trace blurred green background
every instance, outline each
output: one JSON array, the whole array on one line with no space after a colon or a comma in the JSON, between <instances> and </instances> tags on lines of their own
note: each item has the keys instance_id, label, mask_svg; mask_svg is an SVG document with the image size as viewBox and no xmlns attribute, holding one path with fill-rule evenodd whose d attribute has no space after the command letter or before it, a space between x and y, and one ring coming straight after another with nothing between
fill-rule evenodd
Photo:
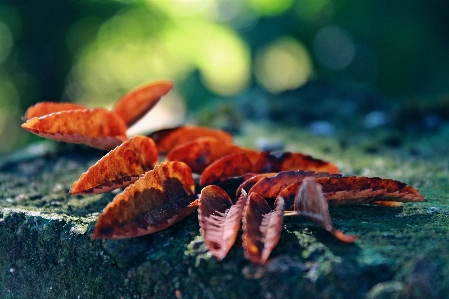
<instances>
[{"instance_id":1,"label":"blurred green background","mask_svg":"<svg viewBox=\"0 0 449 299\"><path fill-rule=\"evenodd\" d=\"M370 91L377 96L364 97L363 101L383 101L388 104L409 107L401 117L426 117L418 113L439 114L438 119L447 120L449 69L449 1L317 0L120 0L114 1L62 0L4 1L0 2L0 141L0 154L9 152L38 138L20 128L21 118L27 107L41 101L69 101L81 103L89 107L111 107L116 100L127 91L145 82L168 78L175 82L175 90L162 102L152 121L156 128L183 122L187 111L192 112L199 111L215 99L238 99L242 95L256 106L260 94L274 98L292 90L299 91L312 82L327 82ZM369 103L370 109L377 110L376 103Z\"/></svg>"}]
</instances>

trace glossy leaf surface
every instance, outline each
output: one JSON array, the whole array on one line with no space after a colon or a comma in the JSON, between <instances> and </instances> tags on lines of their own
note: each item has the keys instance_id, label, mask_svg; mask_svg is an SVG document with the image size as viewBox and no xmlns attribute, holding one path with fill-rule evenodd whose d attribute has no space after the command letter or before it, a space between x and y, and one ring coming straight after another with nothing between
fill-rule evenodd
<instances>
[{"instance_id":1,"label":"glossy leaf surface","mask_svg":"<svg viewBox=\"0 0 449 299\"><path fill-rule=\"evenodd\" d=\"M111 191L117 188L125 187L134 182L147 171L151 170L156 164L158 160L158 154L154 143L151 138L143 136L136 136L129 139L103 157L95 164L88 169L77 181L73 183L70 194L83 194L102 193Z\"/></svg>"},{"instance_id":2,"label":"glossy leaf surface","mask_svg":"<svg viewBox=\"0 0 449 299\"><path fill-rule=\"evenodd\" d=\"M370 203L374 201L419 202L425 201L424 197L414 188L406 184L396 180L374 177L370 178L366 177L362 177L348 176L350 177L334 178L317 178L317 183L321 184L323 192L330 205L353 204Z\"/></svg>"},{"instance_id":3,"label":"glossy leaf surface","mask_svg":"<svg viewBox=\"0 0 449 299\"><path fill-rule=\"evenodd\" d=\"M253 165L245 153L234 154L228 155L217 160L204 169L200 179L200 186L204 186L214 184L218 184L223 181L230 178L237 176L242 176L246 174L251 171Z\"/></svg>"},{"instance_id":4,"label":"glossy leaf surface","mask_svg":"<svg viewBox=\"0 0 449 299\"><path fill-rule=\"evenodd\" d=\"M197 197L194 192L194 182L191 171L188 166L180 162L164 162L157 166L140 178L133 184L126 188L123 193L117 195L112 202L107 205L98 219L92 237L93 239L104 238L127 238L139 236L156 232L166 228L181 220L192 212L197 206Z\"/></svg>"},{"instance_id":5,"label":"glossy leaf surface","mask_svg":"<svg viewBox=\"0 0 449 299\"><path fill-rule=\"evenodd\" d=\"M224 143L232 143L232 136L228 133L224 131L198 126L186 125L179 127L159 130L149 135L155 142L157 146L158 152L161 154L165 154L173 149L178 146L186 143L191 142L199 138L210 137Z\"/></svg>"},{"instance_id":6,"label":"glossy leaf surface","mask_svg":"<svg viewBox=\"0 0 449 299\"><path fill-rule=\"evenodd\" d=\"M57 112L65 111L70 110L77 110L82 109L80 110L87 109L87 108L81 105L73 103L67 102L58 102L60 103L52 102L40 102L35 105L28 108L25 114L24 120L28 120L34 117L40 117L49 114Z\"/></svg>"},{"instance_id":7,"label":"glossy leaf surface","mask_svg":"<svg viewBox=\"0 0 449 299\"><path fill-rule=\"evenodd\" d=\"M257 173L279 172L281 171L298 170L322 172L335 173L340 173L339 169L333 164L329 162L319 159L314 158L308 155L305 155L301 153L292 153L288 152L278 153L263 152L258 160L253 167L252 172Z\"/></svg>"},{"instance_id":8,"label":"glossy leaf surface","mask_svg":"<svg viewBox=\"0 0 449 299\"><path fill-rule=\"evenodd\" d=\"M245 191L240 197L234 206L231 200L225 191L217 186L211 185L202 189L199 201L198 216L199 222L204 239L210 251L218 260L222 260L227 254L234 243L237 237L247 196Z\"/></svg>"},{"instance_id":9,"label":"glossy leaf surface","mask_svg":"<svg viewBox=\"0 0 449 299\"><path fill-rule=\"evenodd\" d=\"M112 111L117 114L123 120L127 127L129 127L137 121L149 111L153 106L157 104L161 97L169 92L173 85L172 82L166 80L164 81L152 82L141 86L129 92L119 99Z\"/></svg>"},{"instance_id":10,"label":"glossy leaf surface","mask_svg":"<svg viewBox=\"0 0 449 299\"><path fill-rule=\"evenodd\" d=\"M227 155L239 153L246 153L251 162L259 157L259 152L254 150L238 146L234 144L229 144L218 141L213 138L201 138L194 141L177 147L170 152L167 156L167 161L181 161L190 166L193 172L198 173L202 173L205 168L215 161Z\"/></svg>"},{"instance_id":11,"label":"glossy leaf surface","mask_svg":"<svg viewBox=\"0 0 449 299\"><path fill-rule=\"evenodd\" d=\"M85 144L94 147L108 150L114 148L127 139L126 132L126 126L121 119L111 112L105 109L99 108L94 109L76 110L71 110L58 112L39 117L35 117L22 124L23 128L39 136L60 141Z\"/></svg>"},{"instance_id":12,"label":"glossy leaf surface","mask_svg":"<svg viewBox=\"0 0 449 299\"><path fill-rule=\"evenodd\" d=\"M284 203L282 198L277 199L275 203L275 208L273 212L267 202L259 195L255 193L249 193L243 219L243 228L244 232L242 238L246 257L253 263L261 265L266 262L273 249L277 244L280 238L283 226L283 219Z\"/></svg>"}]
</instances>

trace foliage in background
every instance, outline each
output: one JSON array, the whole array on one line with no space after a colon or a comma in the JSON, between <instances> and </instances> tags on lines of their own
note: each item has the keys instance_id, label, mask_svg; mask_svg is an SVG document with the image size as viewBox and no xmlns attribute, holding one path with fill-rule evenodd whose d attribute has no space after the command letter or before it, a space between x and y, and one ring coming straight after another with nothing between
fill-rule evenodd
<instances>
[{"instance_id":1,"label":"foliage in background","mask_svg":"<svg viewBox=\"0 0 449 299\"><path fill-rule=\"evenodd\" d=\"M310 80L320 78L365 86L391 97L429 96L438 97L447 93L449 66L447 30L449 5L443 2L402 1L298 0L190 0L78 1L0 1L0 137L3 141L0 149L0 153L8 152L34 138L20 130L20 117L28 106L39 101L70 101L82 103L91 107L110 105L127 90L145 82L165 78L173 79L177 88L158 113L162 115L175 110L173 122L181 122L185 114L185 106L194 110L212 98L234 96L256 87L273 94L298 88Z\"/></svg>"}]
</instances>

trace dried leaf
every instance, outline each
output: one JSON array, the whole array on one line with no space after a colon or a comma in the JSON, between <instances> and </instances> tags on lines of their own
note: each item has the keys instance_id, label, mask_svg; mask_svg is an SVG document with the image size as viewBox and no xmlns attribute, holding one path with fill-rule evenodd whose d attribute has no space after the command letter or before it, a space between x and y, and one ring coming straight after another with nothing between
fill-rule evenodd
<instances>
[{"instance_id":1,"label":"dried leaf","mask_svg":"<svg viewBox=\"0 0 449 299\"><path fill-rule=\"evenodd\" d=\"M346 235L340 231L335 229L332 224L328 209L328 204L321 189L321 185L316 182L314 178L310 177L303 178L303 180L295 198L295 207L293 212L285 212L286 216L296 215L303 216L313 221L324 228L338 239L347 243L351 243L356 240L356 236ZM277 198L282 198L282 193Z\"/></svg>"},{"instance_id":2,"label":"dried leaf","mask_svg":"<svg viewBox=\"0 0 449 299\"><path fill-rule=\"evenodd\" d=\"M124 122L129 127L135 123L157 104L161 97L168 93L173 86L172 82L166 80L164 81L152 82L138 87L135 89L127 93L121 98L117 102L113 110Z\"/></svg>"},{"instance_id":3,"label":"dried leaf","mask_svg":"<svg viewBox=\"0 0 449 299\"><path fill-rule=\"evenodd\" d=\"M232 205L232 201L224 190L217 186L211 185L202 189L199 201L198 216L200 227L206 244L213 255L220 261L225 257L232 246L235 242L238 233L247 196L245 192L240 196L235 205Z\"/></svg>"},{"instance_id":4,"label":"dried leaf","mask_svg":"<svg viewBox=\"0 0 449 299\"><path fill-rule=\"evenodd\" d=\"M259 160L255 164L251 172L258 173L264 173L285 171L294 170L298 170L322 172L327 172L332 174L340 172L338 168L333 164L329 162L314 158L308 155L305 155L301 153L292 153L288 152L276 153L271 153L266 151L261 154Z\"/></svg>"},{"instance_id":5,"label":"dried leaf","mask_svg":"<svg viewBox=\"0 0 449 299\"><path fill-rule=\"evenodd\" d=\"M35 105L28 108L25 114L24 120L28 120L34 117L40 117L49 114L57 112L65 111L70 110L77 110L81 109L82 110L87 108L83 106L78 104L66 102L40 102Z\"/></svg>"},{"instance_id":6,"label":"dried leaf","mask_svg":"<svg viewBox=\"0 0 449 299\"><path fill-rule=\"evenodd\" d=\"M156 143L159 154L165 154L173 149L178 146L195 140L199 138L210 137L218 140L224 143L232 143L232 136L228 133L224 131L199 126L185 125L186 126L175 127L177 128L164 129L154 132L149 135Z\"/></svg>"},{"instance_id":7,"label":"dried leaf","mask_svg":"<svg viewBox=\"0 0 449 299\"><path fill-rule=\"evenodd\" d=\"M125 187L134 182L147 171L151 170L156 164L158 160L158 155L155 144L152 139L144 136L136 136L129 139L104 156L95 164L89 168L86 172L82 174L78 181L74 182L69 194L83 194L102 193L111 191L117 188Z\"/></svg>"},{"instance_id":8,"label":"dried leaf","mask_svg":"<svg viewBox=\"0 0 449 299\"><path fill-rule=\"evenodd\" d=\"M248 173L251 169L253 165L245 153L234 154L228 155L217 160L204 169L200 179L200 186L204 186L214 184L218 184L223 181L230 178L238 176L242 176Z\"/></svg>"},{"instance_id":9,"label":"dried leaf","mask_svg":"<svg viewBox=\"0 0 449 299\"><path fill-rule=\"evenodd\" d=\"M283 226L283 221L284 203L282 198L278 198L275 203L275 209L273 212L267 202L259 195L255 193L249 193L243 219L243 228L244 232L242 238L246 257L255 264L263 265L267 260L271 252L278 242L279 241Z\"/></svg>"},{"instance_id":10,"label":"dried leaf","mask_svg":"<svg viewBox=\"0 0 449 299\"><path fill-rule=\"evenodd\" d=\"M76 110L64 111L53 113L40 117L35 117L22 124L23 128L39 136L60 141L75 143L80 143L92 146L97 148L109 150L117 146L127 139L126 134L126 126L121 119L111 112L105 109L99 108L94 109Z\"/></svg>"},{"instance_id":11,"label":"dried leaf","mask_svg":"<svg viewBox=\"0 0 449 299\"><path fill-rule=\"evenodd\" d=\"M167 156L167 161L181 161L189 165L193 172L198 173L202 173L205 168L215 161L227 155L239 153L246 153L251 162L259 157L259 152L254 150L242 147L232 144L224 143L213 138L207 137L209 138L201 138L183 145L181 145L172 150Z\"/></svg>"},{"instance_id":12,"label":"dried leaf","mask_svg":"<svg viewBox=\"0 0 449 299\"><path fill-rule=\"evenodd\" d=\"M341 177L341 174L334 174L332 175L326 172L322 172L306 171L298 170L300 171L286 171L280 172L274 176L268 176L264 177L251 187L251 189L247 192L254 192L260 195L264 198L274 198L284 189L290 185L296 183L300 183L306 177L315 177L313 178L334 176ZM290 208L291 204L290 207L286 202L285 208ZM293 204L293 202L290 203Z\"/></svg>"},{"instance_id":13,"label":"dried leaf","mask_svg":"<svg viewBox=\"0 0 449 299\"><path fill-rule=\"evenodd\" d=\"M194 182L191 171L188 166L181 162L166 162L160 164L140 178L136 182L125 189L123 193L117 195L112 202L107 205L98 219L92 237L93 239L106 238L129 238L153 233L164 229L181 220L194 211L197 206L197 197L194 192Z\"/></svg>"},{"instance_id":14,"label":"dried leaf","mask_svg":"<svg viewBox=\"0 0 449 299\"><path fill-rule=\"evenodd\" d=\"M374 178L349 176L350 177L333 178L335 177L325 178L318 178L317 183L321 184L323 192L330 205L353 204L371 203L375 201L415 202L420 202L425 201L424 197L414 188L406 184L396 180L373 177Z\"/></svg>"}]
</instances>

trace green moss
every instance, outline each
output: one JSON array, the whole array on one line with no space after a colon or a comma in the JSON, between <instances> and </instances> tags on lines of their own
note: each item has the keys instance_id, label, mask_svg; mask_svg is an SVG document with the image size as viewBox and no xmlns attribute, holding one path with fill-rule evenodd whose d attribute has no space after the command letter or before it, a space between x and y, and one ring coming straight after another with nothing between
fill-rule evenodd
<instances>
[{"instance_id":1,"label":"green moss","mask_svg":"<svg viewBox=\"0 0 449 299\"><path fill-rule=\"evenodd\" d=\"M236 141L255 148L259 136L282 140L287 150L301 151L335 162L347 174L378 176L401 180L418 188L427 199L426 203L404 204L403 208L389 208L372 206L344 206L331 208L330 212L336 229L359 236L355 244L343 244L310 221L297 217L286 218L280 241L265 267L251 265L245 258L240 238L222 262L218 262L208 251L200 235L196 212L169 229L150 235L128 240L91 241L90 237L97 216L115 194L69 197L67 193L73 181L101 156L100 152L81 149L77 147L64 148L51 155L12 161L0 170L0 280L0 298L283 298L292 297L319 298L408 298L415 297L443 298L449 290L449 256L448 243L449 219L448 150L439 146L447 140L445 131L415 140L403 138L399 146L393 146L383 141L392 133L380 132L371 136L359 136L327 138L312 136L298 129L265 124L245 123ZM373 145L377 146L375 151L365 149Z\"/></svg>"}]
</instances>

